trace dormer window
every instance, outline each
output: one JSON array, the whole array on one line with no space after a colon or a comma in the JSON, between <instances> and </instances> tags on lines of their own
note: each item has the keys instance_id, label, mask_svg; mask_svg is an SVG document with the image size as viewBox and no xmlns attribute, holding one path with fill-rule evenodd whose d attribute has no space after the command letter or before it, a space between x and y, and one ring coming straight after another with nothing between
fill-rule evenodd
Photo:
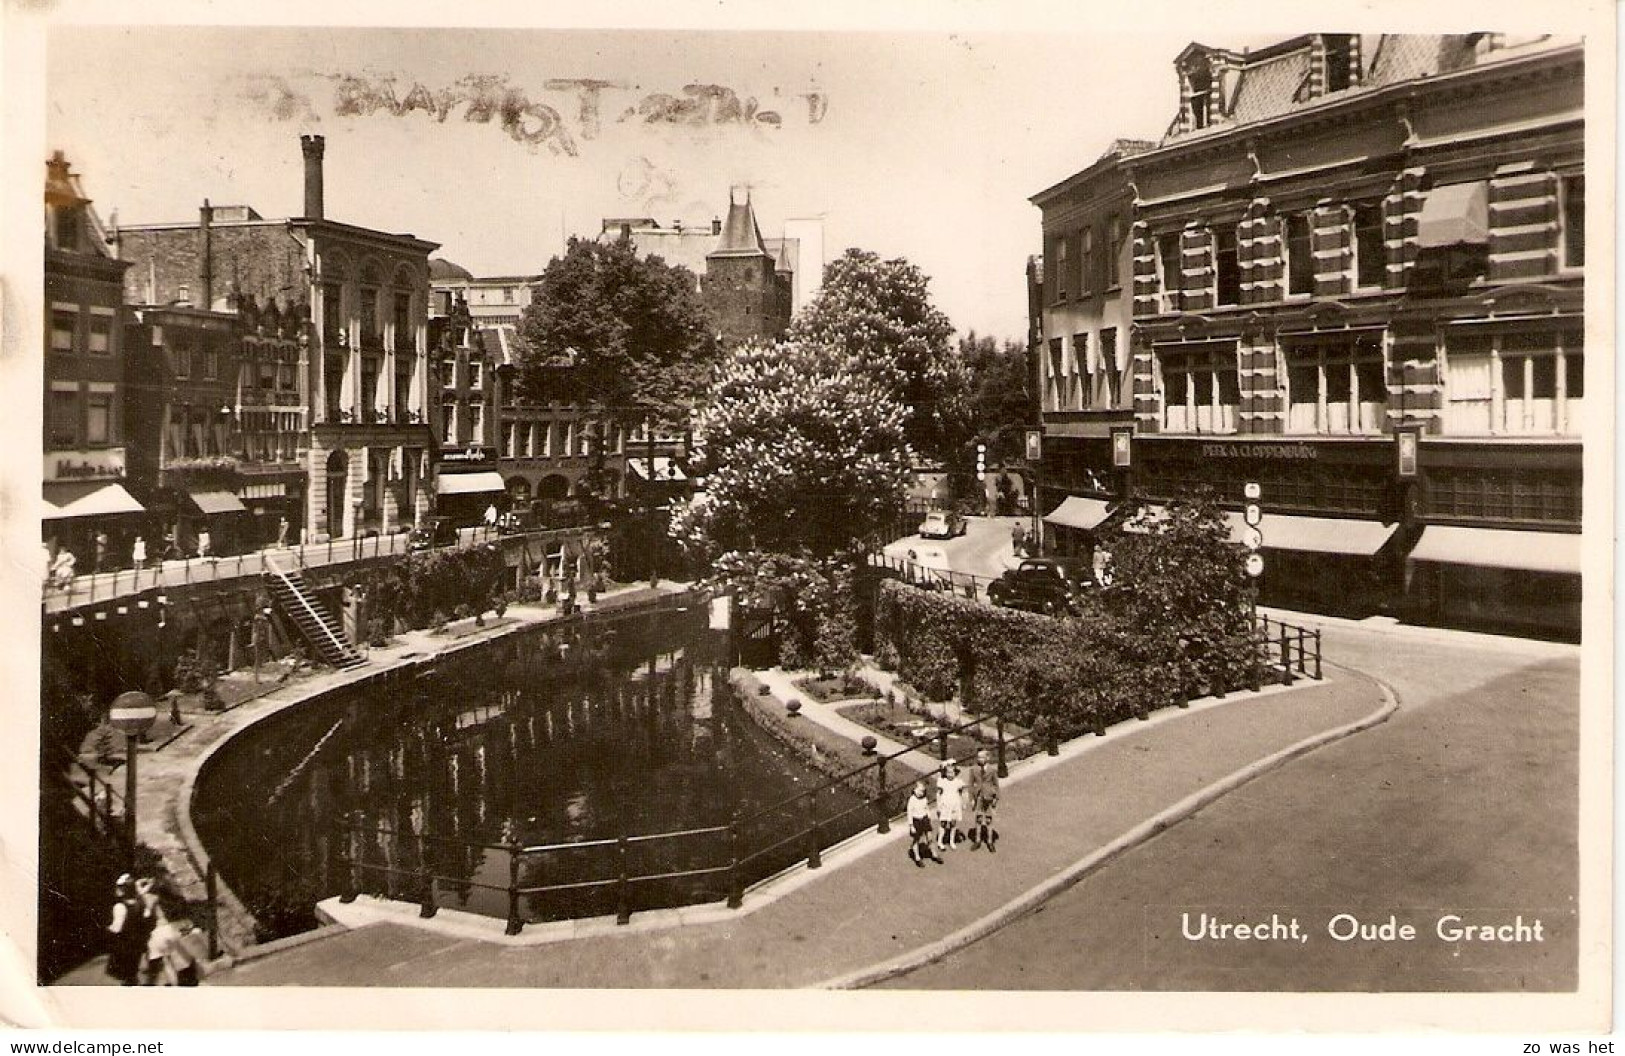
<instances>
[{"instance_id":1,"label":"dormer window","mask_svg":"<svg viewBox=\"0 0 1625 1056\"><path fill-rule=\"evenodd\" d=\"M1354 69L1353 38L1351 34L1324 34L1324 89L1326 93L1338 92L1350 87L1354 79Z\"/></svg>"},{"instance_id":2,"label":"dormer window","mask_svg":"<svg viewBox=\"0 0 1625 1056\"><path fill-rule=\"evenodd\" d=\"M1191 123L1194 129L1206 128L1210 123L1210 95L1212 83L1212 72L1206 65L1192 67L1187 74Z\"/></svg>"}]
</instances>

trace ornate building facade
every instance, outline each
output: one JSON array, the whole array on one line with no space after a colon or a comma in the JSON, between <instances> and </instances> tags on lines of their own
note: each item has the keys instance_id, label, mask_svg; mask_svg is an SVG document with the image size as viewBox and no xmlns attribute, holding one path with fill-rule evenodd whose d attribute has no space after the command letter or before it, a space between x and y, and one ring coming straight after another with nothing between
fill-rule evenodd
<instances>
[{"instance_id":1,"label":"ornate building facade","mask_svg":"<svg viewBox=\"0 0 1625 1056\"><path fill-rule=\"evenodd\" d=\"M1570 632L1578 629L1584 366L1583 46L1575 40L1482 33L1459 35L1308 35L1245 54L1192 44L1174 61L1182 103L1162 141L1109 157L1039 196L1045 242L1035 334L1045 439L1043 511L1054 515L1068 497L1091 502L1059 520L1086 521L1129 492L1155 504L1205 484L1239 507L1244 481L1262 486L1266 601ZM1103 244L1114 262L1118 217L1128 220L1128 404L1079 404L1096 359L1074 317ZM1077 185L1127 187L1131 207L1076 208Z\"/></svg>"}]
</instances>

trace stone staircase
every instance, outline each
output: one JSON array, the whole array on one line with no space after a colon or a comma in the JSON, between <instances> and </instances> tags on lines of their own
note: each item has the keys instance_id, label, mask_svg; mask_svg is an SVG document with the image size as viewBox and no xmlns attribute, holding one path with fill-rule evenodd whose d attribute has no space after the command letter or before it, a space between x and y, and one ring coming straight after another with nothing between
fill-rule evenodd
<instances>
[{"instance_id":1,"label":"stone staircase","mask_svg":"<svg viewBox=\"0 0 1625 1056\"><path fill-rule=\"evenodd\" d=\"M264 576L274 602L294 623L325 664L341 669L357 667L366 662L345 638L341 628L321 603L309 590L299 573L269 566Z\"/></svg>"}]
</instances>

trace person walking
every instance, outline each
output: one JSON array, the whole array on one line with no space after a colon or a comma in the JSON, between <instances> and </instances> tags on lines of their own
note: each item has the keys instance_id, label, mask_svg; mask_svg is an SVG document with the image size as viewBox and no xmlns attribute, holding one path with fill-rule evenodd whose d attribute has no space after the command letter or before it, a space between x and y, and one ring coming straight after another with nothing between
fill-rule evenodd
<instances>
[{"instance_id":1,"label":"person walking","mask_svg":"<svg viewBox=\"0 0 1625 1056\"><path fill-rule=\"evenodd\" d=\"M93 565L92 572L99 573L107 567L108 559L109 539L105 531L99 530L94 537Z\"/></svg>"},{"instance_id":2,"label":"person walking","mask_svg":"<svg viewBox=\"0 0 1625 1056\"><path fill-rule=\"evenodd\" d=\"M143 537L137 536L134 541L132 548L132 565L135 569L139 570L145 567L147 562L147 551L145 542Z\"/></svg>"},{"instance_id":3,"label":"person walking","mask_svg":"<svg viewBox=\"0 0 1625 1056\"><path fill-rule=\"evenodd\" d=\"M498 518L498 512L496 504L492 503L487 506L484 516L484 522L486 529L488 535L496 529Z\"/></svg>"},{"instance_id":4,"label":"person walking","mask_svg":"<svg viewBox=\"0 0 1625 1056\"><path fill-rule=\"evenodd\" d=\"M207 558L211 557L211 547L212 545L210 533L206 528L201 530L197 534L197 556L200 558Z\"/></svg>"},{"instance_id":5,"label":"person walking","mask_svg":"<svg viewBox=\"0 0 1625 1056\"><path fill-rule=\"evenodd\" d=\"M975 762L970 771L967 790L973 817L973 826L970 833L970 842L972 850L984 845L990 852L996 853L997 831L994 825L994 816L999 796L999 780L996 766L991 763L988 751L983 748L976 753Z\"/></svg>"},{"instance_id":6,"label":"person walking","mask_svg":"<svg viewBox=\"0 0 1625 1056\"><path fill-rule=\"evenodd\" d=\"M286 516L280 516L277 530L276 545L277 548L285 548L288 543L289 523Z\"/></svg>"},{"instance_id":7,"label":"person walking","mask_svg":"<svg viewBox=\"0 0 1625 1056\"><path fill-rule=\"evenodd\" d=\"M960 775L957 764L950 760L943 765L937 780L937 815L940 828L938 839L939 850L951 850L955 842L964 838L959 830L964 814L965 779Z\"/></svg>"},{"instance_id":8,"label":"person walking","mask_svg":"<svg viewBox=\"0 0 1625 1056\"><path fill-rule=\"evenodd\" d=\"M106 973L126 987L138 983L148 937L143 929L144 905L131 875L125 872L115 882L115 902L112 909L112 920L108 929L111 939Z\"/></svg>"},{"instance_id":9,"label":"person walking","mask_svg":"<svg viewBox=\"0 0 1625 1056\"><path fill-rule=\"evenodd\" d=\"M43 580L47 588L53 585L54 556L52 552L50 542L42 542Z\"/></svg>"},{"instance_id":10,"label":"person walking","mask_svg":"<svg viewBox=\"0 0 1625 1056\"><path fill-rule=\"evenodd\" d=\"M907 803L907 814L909 822L911 840L908 855L917 867L924 868L924 859L929 858L941 865L944 861L934 849L932 808L928 798L924 780L917 780Z\"/></svg>"},{"instance_id":11,"label":"person walking","mask_svg":"<svg viewBox=\"0 0 1625 1056\"><path fill-rule=\"evenodd\" d=\"M51 571L53 580L58 587L67 588L75 577L75 570L76 558L70 549L65 546L60 546L52 563Z\"/></svg>"}]
</instances>

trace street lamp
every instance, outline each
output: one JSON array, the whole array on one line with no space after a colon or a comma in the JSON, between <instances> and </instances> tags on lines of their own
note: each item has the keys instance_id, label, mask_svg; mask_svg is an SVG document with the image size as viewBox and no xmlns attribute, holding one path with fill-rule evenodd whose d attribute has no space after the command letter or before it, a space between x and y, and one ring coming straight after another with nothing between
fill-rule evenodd
<instances>
[{"instance_id":1,"label":"street lamp","mask_svg":"<svg viewBox=\"0 0 1625 1056\"><path fill-rule=\"evenodd\" d=\"M129 691L121 694L112 701L109 711L109 724L126 735L126 757L125 824L131 870L135 865L136 839L136 809L137 763L139 739L155 722L157 715L156 702L147 694L140 691Z\"/></svg>"}]
</instances>

